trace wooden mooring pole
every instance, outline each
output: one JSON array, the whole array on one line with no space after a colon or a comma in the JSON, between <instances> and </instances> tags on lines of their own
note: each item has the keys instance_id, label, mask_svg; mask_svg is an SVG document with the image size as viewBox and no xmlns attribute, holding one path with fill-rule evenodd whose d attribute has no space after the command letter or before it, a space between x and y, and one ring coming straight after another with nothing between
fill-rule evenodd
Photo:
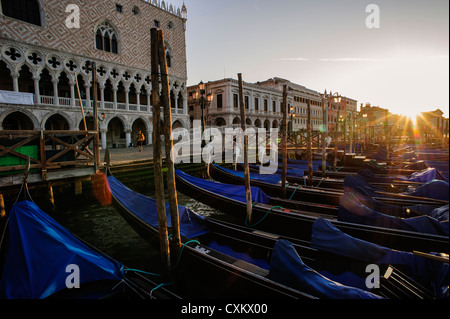
<instances>
[{"instance_id":1,"label":"wooden mooring pole","mask_svg":"<svg viewBox=\"0 0 450 319\"><path fill-rule=\"evenodd\" d=\"M323 101L323 106L322 110L323 114L323 124L322 131L323 129L322 136L322 177L325 178L326 176L326 162L327 154L326 150L327 144L326 146L328 128L327 117L327 101L325 98Z\"/></svg>"},{"instance_id":2,"label":"wooden mooring pole","mask_svg":"<svg viewBox=\"0 0 450 319\"><path fill-rule=\"evenodd\" d=\"M252 201L250 181L250 176L248 156L248 136L249 135L245 134L246 130L246 116L244 99L243 90L243 85L242 74L240 73L238 74L239 90L239 99L241 120L241 124L242 132L244 140L244 167L245 189L246 194L247 214L247 219L248 223L251 223L252 217Z\"/></svg>"},{"instance_id":3,"label":"wooden mooring pole","mask_svg":"<svg viewBox=\"0 0 450 319\"><path fill-rule=\"evenodd\" d=\"M170 264L170 251L167 226L167 222L165 206L164 187L162 168L161 139L161 130L160 125L161 117L160 113L161 103L160 103L159 68L158 30L152 27L151 32L151 70L152 92L153 120L153 153L154 175L155 192L157 208L159 229L160 249L162 264L167 275L169 274Z\"/></svg>"},{"instance_id":4,"label":"wooden mooring pole","mask_svg":"<svg viewBox=\"0 0 450 319\"><path fill-rule=\"evenodd\" d=\"M98 115L98 110L97 81L97 74L96 63L92 62L93 87L94 103L94 132L95 130L96 134L94 137L93 143L94 153L94 162L95 172L99 171L100 163L99 141L99 136Z\"/></svg>"},{"instance_id":5,"label":"wooden mooring pole","mask_svg":"<svg viewBox=\"0 0 450 319\"><path fill-rule=\"evenodd\" d=\"M282 131L281 144L282 150L281 148L282 156L282 198L286 198L286 191L287 169L287 133L288 129L287 118L287 85L283 85L283 98L281 107L283 119L282 120L282 128L281 126Z\"/></svg>"},{"instance_id":6,"label":"wooden mooring pole","mask_svg":"<svg viewBox=\"0 0 450 319\"><path fill-rule=\"evenodd\" d=\"M175 170L173 160L174 156L173 151L172 128L170 93L165 46L164 41L164 35L162 30L158 30L159 58L161 74L161 79L162 89L161 96L164 109L164 127L165 147L166 161L168 169L167 176L167 183L170 209L172 238L176 252L179 253L181 246L178 205L175 178Z\"/></svg>"},{"instance_id":7,"label":"wooden mooring pole","mask_svg":"<svg viewBox=\"0 0 450 319\"><path fill-rule=\"evenodd\" d=\"M312 131L311 116L311 112L310 101L308 98L307 103L307 113L308 111L307 118L307 147L308 167L308 185L312 187L313 181L313 166L312 145Z\"/></svg>"}]
</instances>

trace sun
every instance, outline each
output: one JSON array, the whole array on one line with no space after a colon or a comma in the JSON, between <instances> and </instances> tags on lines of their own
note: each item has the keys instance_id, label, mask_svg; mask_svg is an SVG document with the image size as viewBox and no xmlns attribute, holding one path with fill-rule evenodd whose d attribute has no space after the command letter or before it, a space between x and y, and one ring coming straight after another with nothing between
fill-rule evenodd
<instances>
[{"instance_id":1,"label":"sun","mask_svg":"<svg viewBox=\"0 0 450 319\"><path fill-rule=\"evenodd\" d=\"M414 112L412 109L411 112L403 112L402 116L409 119L413 124L416 124L418 120L421 116L421 112Z\"/></svg>"}]
</instances>

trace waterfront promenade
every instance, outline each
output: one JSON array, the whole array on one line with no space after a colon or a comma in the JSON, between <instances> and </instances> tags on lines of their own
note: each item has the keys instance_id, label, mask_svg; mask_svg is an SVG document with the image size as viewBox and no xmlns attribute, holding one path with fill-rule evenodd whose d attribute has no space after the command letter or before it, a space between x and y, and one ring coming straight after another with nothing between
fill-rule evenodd
<instances>
[{"instance_id":1,"label":"waterfront promenade","mask_svg":"<svg viewBox=\"0 0 450 319\"><path fill-rule=\"evenodd\" d=\"M143 151L140 153L138 147L122 148L109 148L110 156L110 161L112 166L117 165L135 164L136 163L151 161L153 160L153 145L147 145L143 147ZM104 160L105 149L100 149L100 160L102 164ZM163 159L165 156L165 151L163 146L162 149Z\"/></svg>"}]
</instances>

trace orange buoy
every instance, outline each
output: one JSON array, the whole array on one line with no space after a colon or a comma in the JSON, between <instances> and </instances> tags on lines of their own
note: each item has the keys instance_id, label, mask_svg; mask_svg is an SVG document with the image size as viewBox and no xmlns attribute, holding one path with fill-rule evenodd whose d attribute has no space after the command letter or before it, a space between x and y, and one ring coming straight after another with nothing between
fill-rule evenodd
<instances>
[{"instance_id":1,"label":"orange buoy","mask_svg":"<svg viewBox=\"0 0 450 319\"><path fill-rule=\"evenodd\" d=\"M111 204L111 193L108 181L106 175L102 172L97 172L92 178L92 185L93 193L95 197L99 202L103 206Z\"/></svg>"}]
</instances>

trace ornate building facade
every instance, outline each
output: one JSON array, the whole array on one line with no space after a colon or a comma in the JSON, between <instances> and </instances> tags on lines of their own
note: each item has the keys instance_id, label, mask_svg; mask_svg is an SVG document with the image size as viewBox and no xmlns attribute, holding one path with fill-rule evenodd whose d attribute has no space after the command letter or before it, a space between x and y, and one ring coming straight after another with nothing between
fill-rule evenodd
<instances>
[{"instance_id":1,"label":"ornate building facade","mask_svg":"<svg viewBox=\"0 0 450 319\"><path fill-rule=\"evenodd\" d=\"M185 36L187 8L177 9L163 1L151 0L1 0L0 11L0 129L60 130L73 130L84 129L83 113L88 127L92 121L94 95L92 81L93 72L97 72L97 88L100 138L102 148L127 146L135 143L136 133L141 130L147 133L147 141L151 141L152 123L150 56L150 29L155 27L164 31L170 86L173 126L188 127L186 48ZM94 71L91 62L97 65Z\"/></svg>"},{"instance_id":2,"label":"ornate building facade","mask_svg":"<svg viewBox=\"0 0 450 319\"><path fill-rule=\"evenodd\" d=\"M290 124L289 128L295 131L307 129L308 107L308 101L310 105L312 130L317 131L321 129L323 122L323 99L321 94L315 91L285 79L275 77L262 82L258 82L258 85L275 89L282 92L285 84L288 88L288 98L291 102L289 104L288 113Z\"/></svg>"},{"instance_id":3,"label":"ornate building facade","mask_svg":"<svg viewBox=\"0 0 450 319\"><path fill-rule=\"evenodd\" d=\"M188 87L189 112L191 123L195 120L201 120L202 114L201 94L203 93L204 100L203 107L203 114L205 127L223 127L240 126L241 120L239 104L239 85L238 80L228 78L206 83L204 92L200 92L200 87L197 85ZM256 84L244 82L243 85L244 103L246 107L246 123L248 127L261 128L279 128L282 120L281 106L282 100L282 92L275 88L265 87ZM292 104L292 99L288 97L288 105Z\"/></svg>"}]
</instances>

